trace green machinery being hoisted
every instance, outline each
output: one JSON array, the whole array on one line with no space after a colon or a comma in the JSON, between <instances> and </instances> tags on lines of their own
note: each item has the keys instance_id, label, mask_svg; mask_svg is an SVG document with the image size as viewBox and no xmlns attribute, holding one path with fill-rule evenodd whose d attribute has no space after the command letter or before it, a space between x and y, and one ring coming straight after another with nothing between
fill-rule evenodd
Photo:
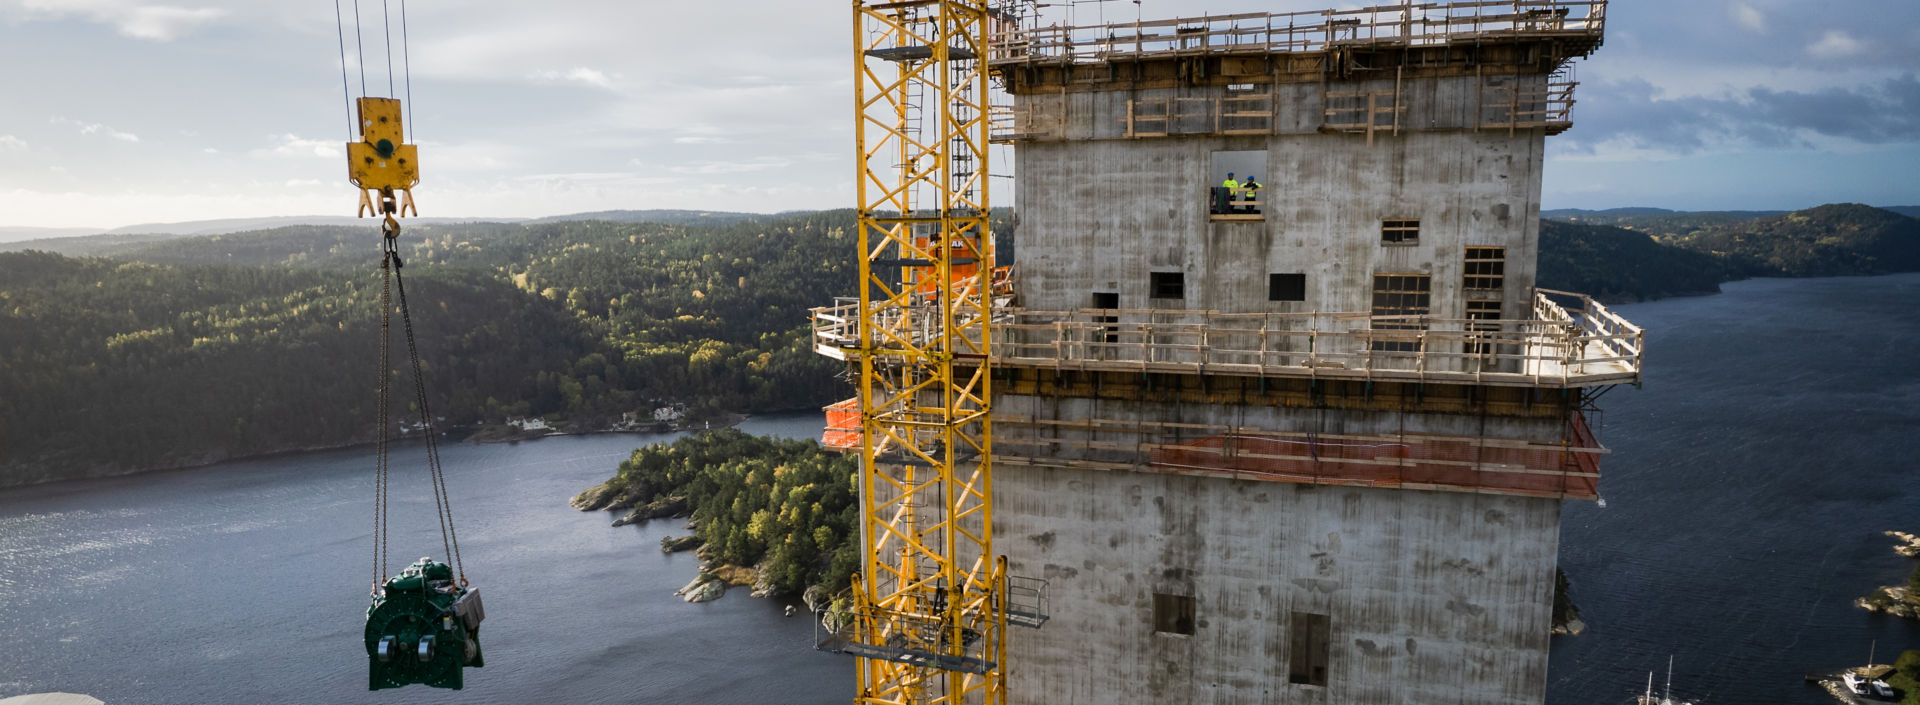
<instances>
[{"instance_id":1,"label":"green machinery being hoisted","mask_svg":"<svg viewBox=\"0 0 1920 705\"><path fill-rule=\"evenodd\" d=\"M401 271L404 265L399 251L400 217L416 212L410 190L420 180L416 146L405 142L409 120L398 97L368 97L362 59L362 97L354 101L347 78L343 20L335 1L340 40L343 92L349 101L350 140L346 145L349 181L361 191L359 215L380 216L383 247L376 448L376 496L373 529L373 591L363 634L368 657L370 691L419 684L440 688L462 689L464 668L483 666L477 630L485 615L477 589L470 588L461 562L448 491ZM389 442L393 429L391 331L394 311L400 312L413 382L413 408L419 412L417 428L423 431L429 475L445 552L452 564L423 557L392 578L387 573ZM388 36L389 94L394 93L390 26ZM400 2L403 56L406 45L405 1ZM359 44L359 10L356 2L356 48Z\"/></svg>"},{"instance_id":2,"label":"green machinery being hoisted","mask_svg":"<svg viewBox=\"0 0 1920 705\"><path fill-rule=\"evenodd\" d=\"M368 611L365 632L366 647L371 658L370 691L419 683L434 687L458 689L463 688L463 668L483 666L477 628L485 615L478 590L458 585L451 566L423 557L381 586Z\"/></svg>"}]
</instances>

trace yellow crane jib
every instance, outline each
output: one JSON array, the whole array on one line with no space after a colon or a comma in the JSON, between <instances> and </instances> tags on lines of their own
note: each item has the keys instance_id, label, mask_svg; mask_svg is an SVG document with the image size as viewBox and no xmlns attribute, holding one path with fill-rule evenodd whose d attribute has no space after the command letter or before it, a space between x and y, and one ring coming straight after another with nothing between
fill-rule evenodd
<instances>
[{"instance_id":1,"label":"yellow crane jib","mask_svg":"<svg viewBox=\"0 0 1920 705\"><path fill-rule=\"evenodd\" d=\"M418 215L410 190L419 180L416 145L404 143L401 100L389 98L361 97L357 101L361 141L347 143L350 182L361 189L358 217L374 214L386 216L383 230L392 236L398 229L394 216ZM378 193L378 206L373 198Z\"/></svg>"}]
</instances>

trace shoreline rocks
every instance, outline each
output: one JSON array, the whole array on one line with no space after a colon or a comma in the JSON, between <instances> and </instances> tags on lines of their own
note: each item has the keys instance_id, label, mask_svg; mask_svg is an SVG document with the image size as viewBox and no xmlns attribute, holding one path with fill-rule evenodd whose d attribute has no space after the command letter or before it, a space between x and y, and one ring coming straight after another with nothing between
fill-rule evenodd
<instances>
[{"instance_id":1,"label":"shoreline rocks","mask_svg":"<svg viewBox=\"0 0 1920 705\"><path fill-rule=\"evenodd\" d=\"M674 553L699 548L704 542L697 534L677 537L672 536L664 537L661 541L661 546L663 553Z\"/></svg>"},{"instance_id":2,"label":"shoreline rocks","mask_svg":"<svg viewBox=\"0 0 1920 705\"><path fill-rule=\"evenodd\" d=\"M1897 531L1886 531L1885 535L1896 539L1899 543L1894 550L1900 555L1911 558L1920 558L1920 535Z\"/></svg>"},{"instance_id":3,"label":"shoreline rocks","mask_svg":"<svg viewBox=\"0 0 1920 705\"><path fill-rule=\"evenodd\" d=\"M706 572L702 572L691 582L673 594L681 596L685 602L694 603L708 602L718 599L724 595L728 587L725 582Z\"/></svg>"},{"instance_id":4,"label":"shoreline rocks","mask_svg":"<svg viewBox=\"0 0 1920 705\"><path fill-rule=\"evenodd\" d=\"M1875 613L1883 613L1903 618L1920 620L1920 594L1916 594L1910 586L1884 586L1877 588L1867 596L1855 600L1854 606ZM1902 556L1912 558L1920 557L1920 536L1902 531L1887 531L1883 534L1896 540L1895 552ZM1916 575L1920 577L1920 568L1916 568ZM1919 577L1913 582L1920 582Z\"/></svg>"}]
</instances>

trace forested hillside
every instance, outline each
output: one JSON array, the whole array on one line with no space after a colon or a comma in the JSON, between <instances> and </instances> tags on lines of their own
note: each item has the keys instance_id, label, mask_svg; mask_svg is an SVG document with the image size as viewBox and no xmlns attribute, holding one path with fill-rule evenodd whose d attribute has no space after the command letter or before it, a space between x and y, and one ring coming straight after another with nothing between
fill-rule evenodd
<instances>
[{"instance_id":1,"label":"forested hillside","mask_svg":"<svg viewBox=\"0 0 1920 705\"><path fill-rule=\"evenodd\" d=\"M1759 276L1835 276L1920 271L1920 221L1894 212L1858 204L1832 204L1811 209L1735 223L1722 224L1682 234L1661 236L1661 242L1696 251L1725 256L1749 274Z\"/></svg>"},{"instance_id":2,"label":"forested hillside","mask_svg":"<svg viewBox=\"0 0 1920 705\"><path fill-rule=\"evenodd\" d=\"M1664 245L1641 233L1607 225L1586 225L1545 220L1541 222L1537 285L1543 288L1585 293L1607 301L1634 301L1689 294L1716 293L1721 282L1742 277L1739 269L1720 257Z\"/></svg>"},{"instance_id":3,"label":"forested hillside","mask_svg":"<svg viewBox=\"0 0 1920 705\"><path fill-rule=\"evenodd\" d=\"M295 227L272 231L133 244L114 259L77 259L37 252L0 254L0 406L0 485L133 471L372 439L378 312L378 235L372 229ZM850 393L834 364L809 352L803 330L808 307L824 304L853 285L852 214L843 210L710 228L688 228L652 223L560 222L531 225L429 226L406 231L401 248L435 412L456 425L500 422L511 416L546 416L578 428L598 428L661 405L686 405L694 415L818 407Z\"/></svg>"},{"instance_id":4,"label":"forested hillside","mask_svg":"<svg viewBox=\"0 0 1920 705\"><path fill-rule=\"evenodd\" d=\"M1653 209L1619 209L1608 211L1543 211L1538 281L1542 287L1591 293L1606 299L1645 299L1676 294L1718 291L1718 283L1753 276L1789 277L1863 275L1920 270L1920 221L1888 210L1855 204L1832 204L1796 212L1676 212ZM1566 218L1566 222L1543 218L1549 215Z\"/></svg>"}]
</instances>

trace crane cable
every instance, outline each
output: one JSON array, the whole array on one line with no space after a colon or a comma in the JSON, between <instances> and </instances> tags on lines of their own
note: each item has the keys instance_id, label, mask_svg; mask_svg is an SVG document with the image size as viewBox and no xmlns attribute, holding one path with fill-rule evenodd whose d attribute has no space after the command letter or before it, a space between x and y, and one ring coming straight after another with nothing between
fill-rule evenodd
<instances>
[{"instance_id":1,"label":"crane cable","mask_svg":"<svg viewBox=\"0 0 1920 705\"><path fill-rule=\"evenodd\" d=\"M449 556L462 587L468 584L461 558L445 475L438 448L436 432L401 270L404 265L397 248L397 238L386 237L381 268L383 276L380 357L378 393L380 431L376 443L375 569L376 585L383 584L387 575L388 491L390 433L388 409L391 397L390 333L392 314L396 308L399 312L407 347L414 394L414 403L419 411L419 429L423 432L437 516L442 536L444 555Z\"/></svg>"},{"instance_id":2,"label":"crane cable","mask_svg":"<svg viewBox=\"0 0 1920 705\"><path fill-rule=\"evenodd\" d=\"M390 456L393 417L391 413L393 372L391 346L392 313L398 309L406 342L413 385L414 405L419 411L418 429L424 433L428 467L445 556L450 558L461 586L469 585L461 558L447 485L402 273L404 263L398 251L399 224L389 211L380 226L383 236L381 310L377 398L376 474L373 531L374 590L376 595L388 577L389 498ZM344 22L340 0L334 0L343 89L348 112L349 140L353 135L355 125L344 43ZM404 83L407 99L405 126L411 128L411 90L406 1L400 0ZM389 0L382 0L389 93L395 92L392 62L391 19ZM367 94L359 0L353 0L355 15L356 51L363 96Z\"/></svg>"}]
</instances>

